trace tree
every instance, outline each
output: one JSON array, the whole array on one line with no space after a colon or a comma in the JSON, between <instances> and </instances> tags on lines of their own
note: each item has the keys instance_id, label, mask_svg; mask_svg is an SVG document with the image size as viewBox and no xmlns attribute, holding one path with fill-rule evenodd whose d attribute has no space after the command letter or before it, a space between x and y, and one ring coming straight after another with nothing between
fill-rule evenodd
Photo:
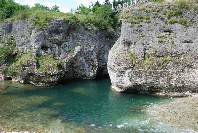
<instances>
[{"instance_id":1,"label":"tree","mask_svg":"<svg viewBox=\"0 0 198 133\"><path fill-rule=\"evenodd\" d=\"M84 6L85 5L80 5L77 9L76 13L81 14L88 15L91 11L91 9Z\"/></svg>"},{"instance_id":2,"label":"tree","mask_svg":"<svg viewBox=\"0 0 198 133\"><path fill-rule=\"evenodd\" d=\"M58 12L60 12L59 7L56 5L54 5L51 9L51 11Z\"/></svg>"},{"instance_id":3,"label":"tree","mask_svg":"<svg viewBox=\"0 0 198 133\"><path fill-rule=\"evenodd\" d=\"M34 7L31 8L36 10L38 9L43 10L49 10L47 11L51 10L46 6L42 5L38 3L37 2L34 6Z\"/></svg>"},{"instance_id":4,"label":"tree","mask_svg":"<svg viewBox=\"0 0 198 133\"><path fill-rule=\"evenodd\" d=\"M118 4L116 0L113 0L113 7L116 11Z\"/></svg>"},{"instance_id":5,"label":"tree","mask_svg":"<svg viewBox=\"0 0 198 133\"><path fill-rule=\"evenodd\" d=\"M100 5L99 1L96 1L95 5L94 3L92 9L93 13L94 12L98 9L97 8L101 7L101 3Z\"/></svg>"},{"instance_id":6,"label":"tree","mask_svg":"<svg viewBox=\"0 0 198 133\"><path fill-rule=\"evenodd\" d=\"M107 5L111 5L110 1L109 0L105 0L105 4Z\"/></svg>"},{"instance_id":7,"label":"tree","mask_svg":"<svg viewBox=\"0 0 198 133\"><path fill-rule=\"evenodd\" d=\"M24 10L28 7L27 6L23 6L16 3L12 0L0 0L0 20L5 20L3 19L9 18L18 12L22 10Z\"/></svg>"}]
</instances>

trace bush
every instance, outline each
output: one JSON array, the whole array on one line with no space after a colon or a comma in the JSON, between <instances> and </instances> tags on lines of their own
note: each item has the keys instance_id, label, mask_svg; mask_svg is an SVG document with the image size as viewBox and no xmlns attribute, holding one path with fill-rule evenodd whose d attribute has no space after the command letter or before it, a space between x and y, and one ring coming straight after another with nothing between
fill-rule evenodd
<instances>
[{"instance_id":1,"label":"bush","mask_svg":"<svg viewBox=\"0 0 198 133\"><path fill-rule=\"evenodd\" d=\"M12 0L0 0L0 19L1 21L5 19L9 18L13 16L18 12L24 10L28 8L27 6L23 6L16 3Z\"/></svg>"},{"instance_id":2,"label":"bush","mask_svg":"<svg viewBox=\"0 0 198 133\"><path fill-rule=\"evenodd\" d=\"M25 54L18 54L14 62L7 68L6 73L7 75L12 76L16 76L21 73L24 65L26 65L26 67L29 63L30 62L36 62L35 56L31 53L27 53Z\"/></svg>"},{"instance_id":3,"label":"bush","mask_svg":"<svg viewBox=\"0 0 198 133\"><path fill-rule=\"evenodd\" d=\"M10 54L12 54L16 46L16 43L14 37L10 36L11 37L4 38L0 40L0 64L2 64Z\"/></svg>"},{"instance_id":4,"label":"bush","mask_svg":"<svg viewBox=\"0 0 198 133\"><path fill-rule=\"evenodd\" d=\"M102 4L96 4L88 8L84 6L80 6L76 11L75 13L64 13L60 12L57 6L55 6L51 9L45 6L39 4L35 4L35 6L31 8L20 8L20 10L13 8L14 12L12 15L8 15L8 16L1 19L4 21L13 21L21 19L26 19L31 20L36 27L40 29L41 29L47 26L49 22L53 20L54 19L62 19L66 21L66 22L75 23L80 23L84 25L89 26L91 25L100 29L105 30L111 31L117 27L118 23L118 17L117 13L113 11L111 6L110 4L106 4L100 5ZM11 0L12 1L11 5L15 5L20 6ZM0 10L0 15L2 13L9 14L6 12L1 12ZM8 9L4 7L6 5L2 5L4 9L6 10ZM2 0L5 1L10 1L8 0Z\"/></svg>"},{"instance_id":5,"label":"bush","mask_svg":"<svg viewBox=\"0 0 198 133\"><path fill-rule=\"evenodd\" d=\"M61 61L56 59L51 55L42 55L44 56L37 57L38 71L39 72L45 73L52 72L56 72L62 68L62 63Z\"/></svg>"}]
</instances>

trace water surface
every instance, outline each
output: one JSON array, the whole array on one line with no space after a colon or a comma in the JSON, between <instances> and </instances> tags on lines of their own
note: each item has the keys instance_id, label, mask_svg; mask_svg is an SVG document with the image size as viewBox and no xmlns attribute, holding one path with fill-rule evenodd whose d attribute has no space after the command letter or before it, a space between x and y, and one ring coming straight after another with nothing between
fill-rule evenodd
<instances>
[{"instance_id":1,"label":"water surface","mask_svg":"<svg viewBox=\"0 0 198 133\"><path fill-rule=\"evenodd\" d=\"M95 80L93 81L78 81L67 83L53 87L47 88L40 88L29 85L24 85L16 83L6 82L0 82L0 130L21 131L50 132L56 133L63 132L75 132L79 133L90 132L98 133L109 132L117 133L138 132L169 132L173 129L168 129L164 126L159 126L159 123L153 122L145 112L146 107L152 104L159 104L167 101L167 99L151 96L131 95L117 94L110 89L110 80Z\"/></svg>"}]
</instances>

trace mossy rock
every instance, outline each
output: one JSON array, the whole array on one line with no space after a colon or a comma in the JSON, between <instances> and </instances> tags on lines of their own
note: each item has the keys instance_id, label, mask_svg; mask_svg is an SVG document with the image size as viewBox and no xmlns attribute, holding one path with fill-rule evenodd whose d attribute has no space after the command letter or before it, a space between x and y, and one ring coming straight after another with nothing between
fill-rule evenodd
<instances>
[{"instance_id":1,"label":"mossy rock","mask_svg":"<svg viewBox=\"0 0 198 133\"><path fill-rule=\"evenodd\" d=\"M63 64L62 63L60 60L56 59L51 55L42 55L44 56L37 57L37 62L38 66L37 71L41 73L57 72L61 69L62 69Z\"/></svg>"}]
</instances>

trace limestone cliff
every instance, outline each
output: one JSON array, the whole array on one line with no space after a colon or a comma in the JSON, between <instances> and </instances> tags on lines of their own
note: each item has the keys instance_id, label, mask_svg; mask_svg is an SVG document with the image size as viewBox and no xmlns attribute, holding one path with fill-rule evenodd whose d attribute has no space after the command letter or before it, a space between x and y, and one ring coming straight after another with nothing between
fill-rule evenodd
<instances>
[{"instance_id":1,"label":"limestone cliff","mask_svg":"<svg viewBox=\"0 0 198 133\"><path fill-rule=\"evenodd\" d=\"M1 49L1 55L0 59L1 63L0 79L10 79L41 86L55 84L63 80L78 79L93 79L99 76L107 76L107 63L108 53L110 49L114 43L116 39L112 33L110 34L100 30L96 28L92 29L79 24L74 24L57 19L52 21L45 27L41 29L37 28L29 21L25 20L21 20L10 23L0 25L0 37L1 41L0 45Z\"/></svg>"},{"instance_id":2,"label":"limestone cliff","mask_svg":"<svg viewBox=\"0 0 198 133\"><path fill-rule=\"evenodd\" d=\"M121 36L110 51L108 59L108 70L112 84L112 88L119 92L129 91L136 92L184 92L188 91L192 92L196 92L198 87L198 27L197 2L181 0L182 1L170 2L150 2L138 5L128 10L123 11L122 16L122 21Z\"/></svg>"}]
</instances>

